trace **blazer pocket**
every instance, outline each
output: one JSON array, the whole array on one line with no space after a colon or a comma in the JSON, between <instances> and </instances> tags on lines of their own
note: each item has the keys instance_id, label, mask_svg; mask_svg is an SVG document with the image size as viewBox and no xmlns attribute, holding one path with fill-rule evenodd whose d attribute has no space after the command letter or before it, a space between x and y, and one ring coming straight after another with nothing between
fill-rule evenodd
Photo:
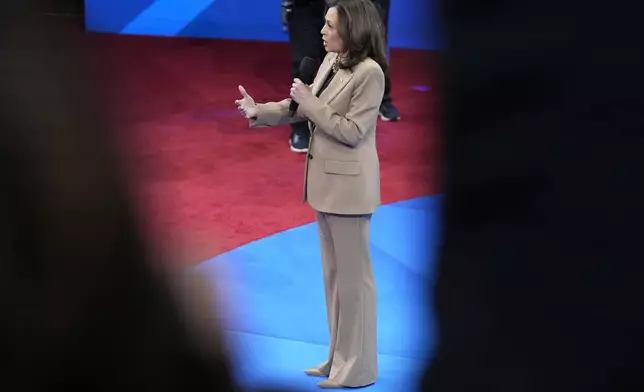
<instances>
[{"instance_id":1,"label":"blazer pocket","mask_svg":"<svg viewBox=\"0 0 644 392\"><path fill-rule=\"evenodd\" d=\"M324 167L325 173L330 174L353 176L360 175L361 171L361 167L360 162L350 161L325 160Z\"/></svg>"}]
</instances>

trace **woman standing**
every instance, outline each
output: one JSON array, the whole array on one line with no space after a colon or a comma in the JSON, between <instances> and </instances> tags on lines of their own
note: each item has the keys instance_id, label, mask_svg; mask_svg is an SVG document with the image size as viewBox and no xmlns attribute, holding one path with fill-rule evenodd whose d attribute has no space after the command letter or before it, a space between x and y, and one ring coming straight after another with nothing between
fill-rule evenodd
<instances>
[{"instance_id":1,"label":"woman standing","mask_svg":"<svg viewBox=\"0 0 644 392\"><path fill-rule=\"evenodd\" d=\"M321 32L327 54L312 85L308 86L295 79L290 92L290 99L258 105L242 86L238 87L243 98L236 101L240 113L250 120L250 127L271 126L308 120L311 133L305 171L304 199L315 211L319 229L330 340L329 357L324 363L305 371L309 375L327 377L319 386L326 388L361 387L374 383L377 377L376 316L376 293L369 251L369 229L371 216L380 202L379 162L376 147L376 125L385 84L384 75L387 66L384 27L377 9L370 0L329 0L324 26ZM300 105L294 116L288 115L291 99Z\"/></svg>"}]
</instances>

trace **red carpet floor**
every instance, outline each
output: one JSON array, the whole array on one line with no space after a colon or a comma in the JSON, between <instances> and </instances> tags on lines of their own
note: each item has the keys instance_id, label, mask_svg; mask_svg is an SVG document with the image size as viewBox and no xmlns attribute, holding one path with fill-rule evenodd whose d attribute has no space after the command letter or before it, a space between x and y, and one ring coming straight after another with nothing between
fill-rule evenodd
<instances>
[{"instance_id":1,"label":"red carpet floor","mask_svg":"<svg viewBox=\"0 0 644 392\"><path fill-rule=\"evenodd\" d=\"M115 123L136 200L146 229L154 241L185 263L197 263L248 242L312 221L313 215L309 207L301 203L304 156L290 152L288 145L289 127L249 131L245 121L237 115L233 101L237 98L237 85L242 83L257 101L282 99L288 92L290 84L289 53L286 44L100 35L90 34L86 36L101 63L108 108ZM430 52L393 50L391 56L391 74L394 101L404 117L397 123L381 123L377 133L382 172L382 195L384 203L437 193L438 160L436 55Z\"/></svg>"}]
</instances>

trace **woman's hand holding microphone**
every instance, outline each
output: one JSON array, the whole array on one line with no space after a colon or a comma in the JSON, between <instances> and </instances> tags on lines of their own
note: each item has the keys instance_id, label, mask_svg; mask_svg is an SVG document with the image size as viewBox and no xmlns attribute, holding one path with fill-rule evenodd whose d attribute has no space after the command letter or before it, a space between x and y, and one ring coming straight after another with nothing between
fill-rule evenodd
<instances>
[{"instance_id":1,"label":"woman's hand holding microphone","mask_svg":"<svg viewBox=\"0 0 644 392\"><path fill-rule=\"evenodd\" d=\"M313 98L313 95L311 87L302 82L300 79L296 78L294 81L290 90L290 94L291 98L301 106L306 104L309 99Z\"/></svg>"}]
</instances>

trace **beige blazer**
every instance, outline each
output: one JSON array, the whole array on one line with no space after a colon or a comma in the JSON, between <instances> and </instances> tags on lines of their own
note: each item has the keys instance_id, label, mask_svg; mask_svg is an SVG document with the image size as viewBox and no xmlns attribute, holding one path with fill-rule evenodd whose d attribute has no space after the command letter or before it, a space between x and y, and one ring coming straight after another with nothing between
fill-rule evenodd
<instances>
[{"instance_id":1,"label":"beige blazer","mask_svg":"<svg viewBox=\"0 0 644 392\"><path fill-rule=\"evenodd\" d=\"M289 116L290 99L260 104L257 118L250 121L250 127L272 126L308 120L311 134L306 162L304 184L304 201L317 211L328 213L347 215L372 214L380 202L380 184L379 161L376 146L376 127L380 104L384 93L384 74L379 65L371 59L367 59L350 70L339 70L329 85L319 97L301 105L294 117ZM330 71L337 55L329 53L325 58L312 85L313 94L317 94Z\"/></svg>"}]
</instances>

